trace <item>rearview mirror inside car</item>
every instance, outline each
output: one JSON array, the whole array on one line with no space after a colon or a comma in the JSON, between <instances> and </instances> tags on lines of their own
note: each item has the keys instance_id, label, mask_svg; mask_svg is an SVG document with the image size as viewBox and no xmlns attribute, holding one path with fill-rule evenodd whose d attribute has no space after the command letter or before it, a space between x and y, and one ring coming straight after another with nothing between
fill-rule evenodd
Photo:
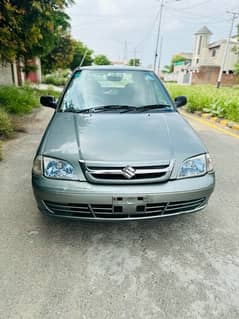
<instances>
[{"instance_id":1,"label":"rearview mirror inside car","mask_svg":"<svg viewBox=\"0 0 239 319\"><path fill-rule=\"evenodd\" d=\"M110 74L107 76L107 80L109 81L116 82L120 82L122 79L122 75L114 74Z\"/></svg>"}]
</instances>

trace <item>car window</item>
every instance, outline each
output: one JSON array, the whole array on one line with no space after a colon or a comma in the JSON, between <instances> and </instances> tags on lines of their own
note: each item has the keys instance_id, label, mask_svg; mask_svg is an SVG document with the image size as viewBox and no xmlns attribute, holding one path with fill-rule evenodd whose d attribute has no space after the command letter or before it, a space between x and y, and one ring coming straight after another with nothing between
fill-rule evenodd
<instances>
[{"instance_id":1,"label":"car window","mask_svg":"<svg viewBox=\"0 0 239 319\"><path fill-rule=\"evenodd\" d=\"M126 105L138 107L142 106L155 104L172 105L172 103L161 83L154 73L149 71L121 70L109 70L95 69L89 70L85 70L77 71L74 75L67 90L66 91L60 108L64 111L70 108L78 110L94 107L109 105Z\"/></svg>"}]
</instances>

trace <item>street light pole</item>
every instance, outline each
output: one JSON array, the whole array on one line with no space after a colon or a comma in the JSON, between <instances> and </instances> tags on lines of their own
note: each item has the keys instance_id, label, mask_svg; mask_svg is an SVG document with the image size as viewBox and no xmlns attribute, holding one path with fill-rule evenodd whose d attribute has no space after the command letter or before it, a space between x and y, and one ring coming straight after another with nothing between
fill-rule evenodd
<instances>
[{"instance_id":1,"label":"street light pole","mask_svg":"<svg viewBox=\"0 0 239 319\"><path fill-rule=\"evenodd\" d=\"M154 61L154 71L156 71L156 67L158 55L159 40L160 36L161 27L162 21L162 17L164 6L164 0L161 0L160 11L159 21L157 34L156 45Z\"/></svg>"},{"instance_id":2,"label":"street light pole","mask_svg":"<svg viewBox=\"0 0 239 319\"><path fill-rule=\"evenodd\" d=\"M161 30L162 18L163 14L163 10L165 6L165 2L169 2L165 0L161 0L160 11L159 21L158 26L156 42L156 46L154 60L154 70L156 73L157 63L158 56L159 42ZM171 2L178 2L182 0L174 0L172 1L168 1Z\"/></svg>"},{"instance_id":3,"label":"street light pole","mask_svg":"<svg viewBox=\"0 0 239 319\"><path fill-rule=\"evenodd\" d=\"M223 56L222 62L220 67L219 76L218 74L217 88L220 88L222 79L223 72L225 67L227 57L230 44L230 42L232 35L234 24L235 20L239 17L239 13L234 11L232 12L227 12L231 14L232 14L232 20L230 28L229 34L226 45Z\"/></svg>"}]
</instances>

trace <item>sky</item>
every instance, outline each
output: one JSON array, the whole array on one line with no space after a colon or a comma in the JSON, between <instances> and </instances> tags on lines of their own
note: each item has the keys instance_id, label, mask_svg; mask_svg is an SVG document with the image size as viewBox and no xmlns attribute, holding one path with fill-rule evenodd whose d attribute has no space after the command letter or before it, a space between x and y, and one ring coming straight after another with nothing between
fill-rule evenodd
<instances>
[{"instance_id":1,"label":"sky","mask_svg":"<svg viewBox=\"0 0 239 319\"><path fill-rule=\"evenodd\" d=\"M67 12L71 18L72 34L73 38L77 39L83 42L97 54L105 54L113 61L133 58L136 50L136 56L141 59L142 65L147 67L153 64L154 58L159 17L160 7L161 0L75 0L75 4L68 9ZM161 60L161 66L169 64L173 55L179 52L192 52L194 44L194 33L205 25L212 31L211 41L222 39L227 37L229 32L231 20L231 15L226 11L235 10L239 11L239 0L164 0L165 4L163 12L160 36L160 47L162 43ZM236 22L233 32L235 35L237 31Z\"/></svg>"}]
</instances>

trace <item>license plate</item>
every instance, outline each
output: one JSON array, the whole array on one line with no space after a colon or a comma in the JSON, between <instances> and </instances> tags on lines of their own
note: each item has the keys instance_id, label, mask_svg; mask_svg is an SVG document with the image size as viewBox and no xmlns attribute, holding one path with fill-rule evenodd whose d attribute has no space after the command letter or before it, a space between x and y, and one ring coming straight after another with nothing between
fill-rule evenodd
<instances>
[{"instance_id":1,"label":"license plate","mask_svg":"<svg viewBox=\"0 0 239 319\"><path fill-rule=\"evenodd\" d=\"M125 212L131 214L136 213L139 206L145 206L146 202L146 201L145 197L131 197L133 196L122 197L118 196L120 197L113 197L113 207L122 207L122 212Z\"/></svg>"}]
</instances>

